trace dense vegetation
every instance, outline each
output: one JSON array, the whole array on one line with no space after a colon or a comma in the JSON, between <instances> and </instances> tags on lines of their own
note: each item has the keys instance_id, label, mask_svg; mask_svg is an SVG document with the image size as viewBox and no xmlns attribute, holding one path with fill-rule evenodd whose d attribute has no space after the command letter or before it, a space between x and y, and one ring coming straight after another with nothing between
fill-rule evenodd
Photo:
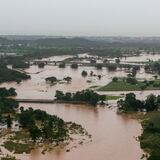
<instances>
[{"instance_id":1,"label":"dense vegetation","mask_svg":"<svg viewBox=\"0 0 160 160\"><path fill-rule=\"evenodd\" d=\"M66 66L66 64L64 62L59 64L59 68L65 68Z\"/></svg>"},{"instance_id":2,"label":"dense vegetation","mask_svg":"<svg viewBox=\"0 0 160 160\"><path fill-rule=\"evenodd\" d=\"M0 98L0 113L1 119L3 122L2 114L7 113L14 113L18 107L18 103L13 99L7 98Z\"/></svg>"},{"instance_id":3,"label":"dense vegetation","mask_svg":"<svg viewBox=\"0 0 160 160\"><path fill-rule=\"evenodd\" d=\"M151 94L151 95L148 96L146 100L142 101L143 100L136 99L136 95L133 93L128 93L130 94L126 94L126 96L124 100L122 100L122 99L117 102L118 103L119 111L125 111L123 112L134 111L145 111L149 112L150 111L154 111L158 110L158 109L160 106L160 96L155 97L157 96Z\"/></svg>"},{"instance_id":4,"label":"dense vegetation","mask_svg":"<svg viewBox=\"0 0 160 160\"><path fill-rule=\"evenodd\" d=\"M7 122L7 126L10 127L11 123L10 120L11 120L10 116L7 116L4 114L15 113L18 107L18 102L17 102L13 99L7 97L12 96L16 96L17 94L14 88L7 89L5 88L0 88L0 122L3 123Z\"/></svg>"},{"instance_id":5,"label":"dense vegetation","mask_svg":"<svg viewBox=\"0 0 160 160\"><path fill-rule=\"evenodd\" d=\"M22 152L30 153L31 150L35 148L35 146L41 143L47 143L45 142L52 144L52 146L56 146L63 142L67 144L69 143L72 134L79 134L82 136L87 135L89 136L86 130L82 128L82 126L75 123L69 122L65 122L60 118L54 115L50 115L44 111L38 109L34 110L31 108L25 110L22 106L18 112L19 103L13 99L7 97L12 95L12 96L16 95L15 89L13 88L8 89L8 90L4 88L0 88L0 123L6 124L8 128L12 128L13 121L19 124L16 125L20 127L18 131L7 132L7 133L12 135L4 142L3 146L11 152L18 153L24 153ZM2 129L1 132L3 131Z\"/></svg>"},{"instance_id":6,"label":"dense vegetation","mask_svg":"<svg viewBox=\"0 0 160 160\"><path fill-rule=\"evenodd\" d=\"M72 77L68 76L66 77L65 77L62 79L68 83L72 81Z\"/></svg>"},{"instance_id":7,"label":"dense vegetation","mask_svg":"<svg viewBox=\"0 0 160 160\"><path fill-rule=\"evenodd\" d=\"M63 78L63 80L60 80L53 76L51 77L49 77L45 78L46 82L48 82L52 84L56 84L57 82L66 81L68 83L72 81L72 78L68 76Z\"/></svg>"},{"instance_id":8,"label":"dense vegetation","mask_svg":"<svg viewBox=\"0 0 160 160\"><path fill-rule=\"evenodd\" d=\"M140 140L141 148L142 148L147 152L150 154L148 160L159 160L160 158L160 122L160 112L150 112L145 115L142 124L143 130L143 134L141 135Z\"/></svg>"},{"instance_id":9,"label":"dense vegetation","mask_svg":"<svg viewBox=\"0 0 160 160\"><path fill-rule=\"evenodd\" d=\"M139 50L145 50L154 52L155 51L159 51L160 47L159 48L160 41L159 39L146 38L140 39L142 38L135 38L131 39L126 37L122 38L116 37L109 37L99 38L101 37L93 38L84 37L80 38L71 38L59 37L61 38L40 36L39 37L33 36L28 37L22 36L16 37L18 36L9 36L4 38L0 38L0 52L9 53L7 52L13 53L17 53L21 55L24 55L23 58L32 59L45 57L49 57L55 55L65 55L69 54L71 55L75 55L79 53L89 53L93 55L105 56L114 57L120 57L123 55L137 55L141 54Z\"/></svg>"},{"instance_id":10,"label":"dense vegetation","mask_svg":"<svg viewBox=\"0 0 160 160\"><path fill-rule=\"evenodd\" d=\"M20 68L24 69L29 68L30 64L28 63L26 63L22 61L17 61L16 63L11 66L14 68Z\"/></svg>"},{"instance_id":11,"label":"dense vegetation","mask_svg":"<svg viewBox=\"0 0 160 160\"><path fill-rule=\"evenodd\" d=\"M106 65L106 66L109 72L110 71L116 71L117 67L117 66L118 65L109 63L107 64Z\"/></svg>"},{"instance_id":12,"label":"dense vegetation","mask_svg":"<svg viewBox=\"0 0 160 160\"><path fill-rule=\"evenodd\" d=\"M68 129L65 122L61 119L56 116L52 116L48 114L44 111L38 110L33 110L32 108L25 110L24 111L22 107L21 109L21 111L18 115L18 119L19 123L22 128L27 128L32 139L35 141L40 138L51 142L55 141L57 143L64 140L68 135Z\"/></svg>"},{"instance_id":13,"label":"dense vegetation","mask_svg":"<svg viewBox=\"0 0 160 160\"><path fill-rule=\"evenodd\" d=\"M71 68L73 69L77 69L78 68L78 64L77 63L73 63L72 65L71 63Z\"/></svg>"},{"instance_id":14,"label":"dense vegetation","mask_svg":"<svg viewBox=\"0 0 160 160\"><path fill-rule=\"evenodd\" d=\"M55 77L49 77L45 78L46 81L52 83L54 83L58 81L59 80Z\"/></svg>"},{"instance_id":15,"label":"dense vegetation","mask_svg":"<svg viewBox=\"0 0 160 160\"><path fill-rule=\"evenodd\" d=\"M15 90L15 88L11 88L7 89L4 87L2 88L0 88L0 97L7 97L12 96L16 96L17 94Z\"/></svg>"},{"instance_id":16,"label":"dense vegetation","mask_svg":"<svg viewBox=\"0 0 160 160\"><path fill-rule=\"evenodd\" d=\"M158 61L154 62L151 62L145 65L145 70L147 73L151 73L160 74L160 62Z\"/></svg>"},{"instance_id":17,"label":"dense vegetation","mask_svg":"<svg viewBox=\"0 0 160 160\"><path fill-rule=\"evenodd\" d=\"M8 82L13 81L20 82L22 80L26 80L30 78L30 76L24 73L20 73L20 72L9 69L4 65L0 65L0 83L4 82Z\"/></svg>"},{"instance_id":18,"label":"dense vegetation","mask_svg":"<svg viewBox=\"0 0 160 160\"><path fill-rule=\"evenodd\" d=\"M86 77L88 75L87 71L82 71L81 75L84 77Z\"/></svg>"},{"instance_id":19,"label":"dense vegetation","mask_svg":"<svg viewBox=\"0 0 160 160\"><path fill-rule=\"evenodd\" d=\"M63 91L56 91L56 92L55 96L57 101L75 102L88 103L94 105L95 105L99 102L97 101L104 101L106 98L106 96L97 94L97 93L91 90L81 90L83 91L78 91L75 93L71 93L69 92L63 93Z\"/></svg>"}]
</instances>

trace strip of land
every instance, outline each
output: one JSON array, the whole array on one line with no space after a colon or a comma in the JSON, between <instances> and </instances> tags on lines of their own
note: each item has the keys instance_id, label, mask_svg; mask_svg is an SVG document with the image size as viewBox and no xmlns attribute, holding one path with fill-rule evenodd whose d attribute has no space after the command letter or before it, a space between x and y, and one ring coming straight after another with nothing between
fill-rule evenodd
<instances>
[{"instance_id":1,"label":"strip of land","mask_svg":"<svg viewBox=\"0 0 160 160\"><path fill-rule=\"evenodd\" d=\"M115 82L113 81L108 84L104 86L99 88L97 91L133 91L148 90L160 90L160 80L150 81L146 82L148 81L138 81L134 84L130 83L127 82L122 79L119 79L119 80Z\"/></svg>"}]
</instances>

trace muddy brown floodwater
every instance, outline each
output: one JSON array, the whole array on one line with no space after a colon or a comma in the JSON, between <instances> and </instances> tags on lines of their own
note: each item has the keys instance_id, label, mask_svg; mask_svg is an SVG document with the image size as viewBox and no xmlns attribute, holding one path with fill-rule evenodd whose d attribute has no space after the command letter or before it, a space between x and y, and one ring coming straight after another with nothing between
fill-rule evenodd
<instances>
[{"instance_id":1,"label":"muddy brown floodwater","mask_svg":"<svg viewBox=\"0 0 160 160\"><path fill-rule=\"evenodd\" d=\"M26 154L22 155L17 155L18 158L25 160L140 160L141 156L144 152L140 149L140 145L135 138L141 134L141 126L137 120L129 119L125 116L119 115L118 116L115 109L101 108L94 108L91 106L82 105L60 104L29 104L21 103L20 105L25 108L32 107L35 109L41 109L46 111L50 114L55 114L62 118L66 121L73 121L82 125L92 136L92 142L87 143L82 145L77 148L73 149L67 153L65 149L61 149L44 154L43 156L39 150L34 150L31 154L27 155Z\"/></svg>"},{"instance_id":2,"label":"muddy brown floodwater","mask_svg":"<svg viewBox=\"0 0 160 160\"><path fill-rule=\"evenodd\" d=\"M92 141L79 146L76 148L70 150L70 152L66 152L66 149L57 149L53 151L47 153L43 155L40 150L35 150L30 154L15 155L18 158L24 160L139 160L143 152L140 148L140 144L136 141L136 137L141 135L142 130L140 123L136 120L127 118L126 116L118 115L115 107L109 109L101 107L95 108L90 106L84 105L58 104L39 104L21 103L20 106L24 106L26 108L31 107L35 109L40 109L44 110L50 114L56 115L62 118L66 121L72 121L82 125L92 136ZM78 70L74 70L69 67L64 68L66 69L61 69L56 66L47 66L46 65L44 69L40 69L36 66L32 66L26 70L32 76L31 80L24 81L20 84L12 83L3 83L0 87L15 87L18 94L17 98L28 98L49 99L54 98L55 90L71 91L75 91L84 89L94 85L104 85L111 81L113 76L122 77L128 74L121 70L119 70L116 72L108 72L106 68L101 70L97 70L93 67L79 67ZM58 79L62 79L66 76L71 76L73 80L72 80L71 84L59 84L51 86L45 82L45 78L50 76L54 76L58 78ZM102 79L100 80L96 77L92 77L83 78L80 73L84 70L88 71L89 74L91 70L96 74L102 75ZM148 74L145 74L143 68L137 75L138 78L152 78L152 75ZM87 83L86 80L91 80L93 83ZM117 94L117 91L111 94Z\"/></svg>"},{"instance_id":3,"label":"muddy brown floodwater","mask_svg":"<svg viewBox=\"0 0 160 160\"><path fill-rule=\"evenodd\" d=\"M8 83L4 83L0 85L0 87L8 87L6 88L12 87L16 88L16 90L18 94L17 98L23 98L34 99L32 98L39 99L53 99L55 94L55 91L58 90L73 92L80 90L85 89L92 86L101 86L105 85L111 81L113 77L123 77L127 76L128 73L127 73L123 70L118 69L116 72L110 72L105 68L101 69L103 70L98 70L94 67L82 67L82 66L77 69L72 69L68 66L64 69L57 66L45 66L45 68L39 68L36 66L31 66L30 68L25 70L25 71L31 75L31 80L24 81L19 84L15 83L16 82ZM66 83L62 84L50 85L45 82L45 78L50 77L50 76L54 76L61 80L65 77L68 76L72 77L72 82L69 84ZM101 75L102 77L100 80L96 77L91 77L89 76L85 78L81 76L81 72L84 70L88 72L88 74L92 71L97 75ZM137 74L137 78L144 78L144 77L148 79L153 77L154 76L150 74L146 74L142 68ZM87 83L87 80L91 81L91 83ZM117 94L116 91L115 94Z\"/></svg>"}]
</instances>

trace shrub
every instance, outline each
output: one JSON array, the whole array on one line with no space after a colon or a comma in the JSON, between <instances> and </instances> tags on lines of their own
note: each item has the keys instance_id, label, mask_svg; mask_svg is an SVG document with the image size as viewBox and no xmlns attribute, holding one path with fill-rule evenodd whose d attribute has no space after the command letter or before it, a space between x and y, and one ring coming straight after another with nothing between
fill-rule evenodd
<instances>
[{"instance_id":1,"label":"shrub","mask_svg":"<svg viewBox=\"0 0 160 160\"><path fill-rule=\"evenodd\" d=\"M49 77L45 79L47 81L51 83L57 82L57 78L55 77Z\"/></svg>"},{"instance_id":2,"label":"shrub","mask_svg":"<svg viewBox=\"0 0 160 160\"><path fill-rule=\"evenodd\" d=\"M96 67L98 69L102 69L103 65L101 64L97 64Z\"/></svg>"},{"instance_id":3,"label":"shrub","mask_svg":"<svg viewBox=\"0 0 160 160\"><path fill-rule=\"evenodd\" d=\"M66 64L64 63L60 63L59 66L59 68L65 68L66 66Z\"/></svg>"},{"instance_id":4,"label":"shrub","mask_svg":"<svg viewBox=\"0 0 160 160\"><path fill-rule=\"evenodd\" d=\"M117 82L118 80L118 78L117 77L113 77L112 80L112 82Z\"/></svg>"},{"instance_id":5,"label":"shrub","mask_svg":"<svg viewBox=\"0 0 160 160\"><path fill-rule=\"evenodd\" d=\"M128 78L127 77L126 82L132 84L137 84L137 80L134 78Z\"/></svg>"},{"instance_id":6,"label":"shrub","mask_svg":"<svg viewBox=\"0 0 160 160\"><path fill-rule=\"evenodd\" d=\"M71 68L73 69L77 69L78 68L78 64L77 63L73 63L72 65L71 63Z\"/></svg>"},{"instance_id":7,"label":"shrub","mask_svg":"<svg viewBox=\"0 0 160 160\"><path fill-rule=\"evenodd\" d=\"M87 71L82 71L81 75L85 77L86 76L88 75Z\"/></svg>"},{"instance_id":8,"label":"shrub","mask_svg":"<svg viewBox=\"0 0 160 160\"><path fill-rule=\"evenodd\" d=\"M45 64L42 62L38 64L39 69L40 68L44 68Z\"/></svg>"},{"instance_id":9,"label":"shrub","mask_svg":"<svg viewBox=\"0 0 160 160\"><path fill-rule=\"evenodd\" d=\"M107 64L106 67L107 67L109 71L115 71L117 69L117 65L115 64Z\"/></svg>"}]
</instances>

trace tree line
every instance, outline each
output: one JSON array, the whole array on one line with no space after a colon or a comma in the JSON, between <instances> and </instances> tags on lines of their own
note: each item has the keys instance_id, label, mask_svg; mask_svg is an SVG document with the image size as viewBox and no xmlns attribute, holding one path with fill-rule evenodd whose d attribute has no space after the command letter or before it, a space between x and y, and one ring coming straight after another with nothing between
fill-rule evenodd
<instances>
[{"instance_id":1,"label":"tree line","mask_svg":"<svg viewBox=\"0 0 160 160\"><path fill-rule=\"evenodd\" d=\"M75 102L83 102L88 103L92 105L96 105L99 101L103 101L107 98L106 97L105 95L100 95L92 90L86 90L78 91L74 93L68 92L64 93L63 91L59 91L57 90L55 95L56 99L56 100L60 101Z\"/></svg>"},{"instance_id":2,"label":"tree line","mask_svg":"<svg viewBox=\"0 0 160 160\"><path fill-rule=\"evenodd\" d=\"M137 99L135 94L133 93L129 93L128 95L127 93L124 100L122 99L117 102L119 110L122 111L126 112L131 111L145 111L149 112L150 111L154 111L158 110L158 109L160 106L160 95L156 96L152 94L147 97L146 100L141 100Z\"/></svg>"}]
</instances>

